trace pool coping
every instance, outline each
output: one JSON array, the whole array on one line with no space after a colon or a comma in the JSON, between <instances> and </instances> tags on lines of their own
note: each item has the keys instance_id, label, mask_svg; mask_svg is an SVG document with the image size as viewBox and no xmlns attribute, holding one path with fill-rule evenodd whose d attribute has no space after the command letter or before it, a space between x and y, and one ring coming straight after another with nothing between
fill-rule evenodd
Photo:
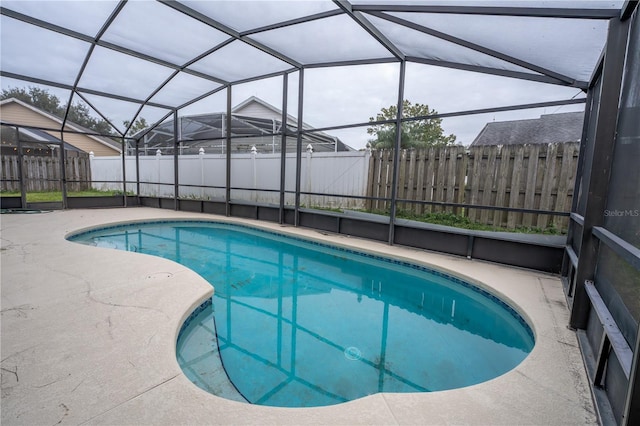
<instances>
[{"instance_id":1,"label":"pool coping","mask_svg":"<svg viewBox=\"0 0 640 426\"><path fill-rule=\"evenodd\" d=\"M2 422L8 424L50 423L137 424L266 424L514 424L598 424L575 334L566 328L568 314L559 278L553 275L348 237L252 220L233 219L207 214L178 212L148 208L83 210L54 212L43 215L13 215L2 220ZM69 232L112 222L187 219L237 223L372 252L451 271L465 267L464 279L487 286L515 305L534 330L537 343L529 357L513 371L485 383L460 389L423 394L379 394L335 406L301 409L261 407L224 400L199 389L184 378L175 359L175 338L185 318L210 295L211 287L198 275L175 263L145 255L84 246L63 240ZM60 265L74 265L73 271L66 271ZM78 348L83 354L69 353L69 348ZM85 325L78 318L94 321Z\"/></svg>"}]
</instances>

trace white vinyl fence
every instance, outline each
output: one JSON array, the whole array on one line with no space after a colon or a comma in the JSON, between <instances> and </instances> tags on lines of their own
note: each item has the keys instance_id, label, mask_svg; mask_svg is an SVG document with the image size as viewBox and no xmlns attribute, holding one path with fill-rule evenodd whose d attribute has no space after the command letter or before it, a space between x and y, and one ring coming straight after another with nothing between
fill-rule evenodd
<instances>
[{"instance_id":1,"label":"white vinyl fence","mask_svg":"<svg viewBox=\"0 0 640 426\"><path fill-rule=\"evenodd\" d=\"M351 196L365 196L366 192L370 153L364 151L352 152L302 153L300 192L324 193ZM280 153L272 154L234 154L231 158L231 187L243 189L232 190L231 201L246 201L279 205L280 171ZM203 154L197 155L183 155L178 157L179 199L223 200L226 186L226 158L222 154ZM174 197L174 156L141 156L139 160L140 192L140 196ZM122 190L122 157L97 157L91 156L92 187L101 190ZM318 195L302 195L301 197L301 204L308 207L341 208L363 208L364 200ZM285 186L286 191L295 191L296 154L292 153L286 155ZM136 168L135 157L126 157L126 177L129 182L136 182ZM294 204L294 194L287 194L284 201L288 204ZM127 191L136 192L136 183L127 183Z\"/></svg>"}]
</instances>

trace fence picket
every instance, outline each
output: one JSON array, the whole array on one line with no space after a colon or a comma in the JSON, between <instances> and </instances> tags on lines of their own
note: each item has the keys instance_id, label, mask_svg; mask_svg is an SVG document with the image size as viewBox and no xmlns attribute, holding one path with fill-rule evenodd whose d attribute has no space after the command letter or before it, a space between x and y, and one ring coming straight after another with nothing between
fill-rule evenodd
<instances>
[{"instance_id":1,"label":"fence picket","mask_svg":"<svg viewBox=\"0 0 640 426\"><path fill-rule=\"evenodd\" d=\"M398 166L400 168L399 173L399 178L397 184L398 185L397 192L397 199L403 199L407 197L405 197L406 189L406 184L407 154L407 150L402 150L400 157L400 162ZM397 206L401 209L406 209L408 204L403 202Z\"/></svg>"},{"instance_id":2,"label":"fence picket","mask_svg":"<svg viewBox=\"0 0 640 426\"><path fill-rule=\"evenodd\" d=\"M557 188L557 193L554 211L563 211L570 208L571 204L566 204L569 200L567 199L568 189L571 182L571 179L569 175L571 169L570 165L573 160L573 155L574 147L567 144L565 144L560 147L562 149L561 170ZM553 219L553 224L555 228L560 228L568 226L567 219L556 215Z\"/></svg>"},{"instance_id":3,"label":"fence picket","mask_svg":"<svg viewBox=\"0 0 640 426\"><path fill-rule=\"evenodd\" d=\"M444 201L444 188L446 176L445 172L446 158L446 153L444 148L439 147L434 149L436 156L437 165L435 168L436 171L434 175L434 197L433 201ZM435 212L442 212L442 207L437 205L433 207Z\"/></svg>"},{"instance_id":4,"label":"fence picket","mask_svg":"<svg viewBox=\"0 0 640 426\"><path fill-rule=\"evenodd\" d=\"M496 159L498 154L499 146L488 146L488 164L483 170L483 178L482 199L481 204L488 206L492 205L492 195L495 182ZM481 223L489 223L490 210L484 209L481 210L480 219Z\"/></svg>"},{"instance_id":5,"label":"fence picket","mask_svg":"<svg viewBox=\"0 0 640 426\"><path fill-rule=\"evenodd\" d=\"M470 196L468 204L475 205L480 204L479 193L479 187L482 180L483 156L484 150L484 146L479 146L470 149L472 165L471 172L468 182L467 181ZM471 208L468 212L468 216L471 221L475 222L480 213L478 209Z\"/></svg>"},{"instance_id":6,"label":"fence picket","mask_svg":"<svg viewBox=\"0 0 640 426\"><path fill-rule=\"evenodd\" d=\"M426 152L423 148L417 151L417 161L418 163L417 170L416 189L415 194L416 200L425 200L425 174ZM422 214L424 211L424 204L416 204L414 211L418 214Z\"/></svg>"},{"instance_id":7,"label":"fence picket","mask_svg":"<svg viewBox=\"0 0 640 426\"><path fill-rule=\"evenodd\" d=\"M556 173L557 152L558 144L551 144L547 146L546 161L546 169L542 186L540 205L539 210L551 210L551 205L552 191L557 182ZM539 228L546 228L548 221L548 215L544 215L538 215L537 226Z\"/></svg>"},{"instance_id":8,"label":"fence picket","mask_svg":"<svg viewBox=\"0 0 640 426\"><path fill-rule=\"evenodd\" d=\"M27 192L59 191L61 187L60 180L60 158L28 155L23 155L22 160L22 167L24 178L23 184ZM71 181L68 185L68 190L73 191L85 190L91 187L91 172L88 155L71 155L65 163L65 171L67 180ZM2 173L1 191L20 191L20 183L21 179L18 166L19 156L15 155L3 155L1 159Z\"/></svg>"},{"instance_id":9,"label":"fence picket","mask_svg":"<svg viewBox=\"0 0 640 426\"><path fill-rule=\"evenodd\" d=\"M515 208L520 207L519 201L520 195L520 184L524 158L524 145L521 148L516 150L514 158L511 180L511 184L509 194L509 200L508 207ZM507 217L507 227L512 230L516 227L518 219L522 217L522 214L515 212L508 212Z\"/></svg>"},{"instance_id":10,"label":"fence picket","mask_svg":"<svg viewBox=\"0 0 640 426\"><path fill-rule=\"evenodd\" d=\"M524 206L529 206L526 208L534 208L537 185L540 148L539 144L525 145L528 152L527 171L527 175L525 187ZM525 213L527 214L523 214L522 225L525 227L530 227L533 221L537 219L537 215Z\"/></svg>"},{"instance_id":11,"label":"fence picket","mask_svg":"<svg viewBox=\"0 0 640 426\"><path fill-rule=\"evenodd\" d=\"M446 188L446 203L454 203L455 201L456 174L457 168L457 146L453 146L442 149L449 155L446 155L447 161L447 180L445 188ZM453 208L449 206L445 210L450 213L453 212Z\"/></svg>"},{"instance_id":12,"label":"fence picket","mask_svg":"<svg viewBox=\"0 0 640 426\"><path fill-rule=\"evenodd\" d=\"M409 150L408 178L407 176L407 190L405 194L405 199L415 200L415 191L414 193L415 179L416 157L417 153L415 149ZM411 211L415 211L415 204L407 204L407 208Z\"/></svg>"},{"instance_id":13,"label":"fence picket","mask_svg":"<svg viewBox=\"0 0 640 426\"><path fill-rule=\"evenodd\" d=\"M495 206L503 206L505 203L507 188L507 179L504 177L508 176L511 159L511 154L512 150L510 145L505 145L500 149L499 164L497 167L499 179L496 186ZM493 214L493 222L494 226L502 226L505 216L505 212L497 209Z\"/></svg>"}]
</instances>

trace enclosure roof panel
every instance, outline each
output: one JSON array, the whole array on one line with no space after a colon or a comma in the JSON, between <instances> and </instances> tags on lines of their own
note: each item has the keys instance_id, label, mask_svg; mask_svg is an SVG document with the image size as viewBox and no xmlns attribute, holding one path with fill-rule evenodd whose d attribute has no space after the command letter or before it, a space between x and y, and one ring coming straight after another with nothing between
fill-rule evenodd
<instances>
[{"instance_id":1,"label":"enclosure roof panel","mask_svg":"<svg viewBox=\"0 0 640 426\"><path fill-rule=\"evenodd\" d=\"M96 36L119 2L115 0L93 1L55 1L43 0L39 1L9 0L2 0L2 7L39 19L46 22L78 32L91 37Z\"/></svg>"},{"instance_id":2,"label":"enclosure roof panel","mask_svg":"<svg viewBox=\"0 0 640 426\"><path fill-rule=\"evenodd\" d=\"M320 63L383 58L392 58L390 52L381 44L373 38L359 25L352 19L345 15L341 15L285 27L252 35L251 38L284 53L288 56L304 64Z\"/></svg>"},{"instance_id":3,"label":"enclosure roof panel","mask_svg":"<svg viewBox=\"0 0 640 426\"><path fill-rule=\"evenodd\" d=\"M229 81L236 81L259 76L263 74L269 74L286 70L292 68L290 65L271 55L240 40L236 40L231 43L226 45L215 51L191 65L188 69L197 71L207 75Z\"/></svg>"},{"instance_id":4,"label":"enclosure roof panel","mask_svg":"<svg viewBox=\"0 0 640 426\"><path fill-rule=\"evenodd\" d=\"M160 3L151 1L133 1L126 4L103 35L102 40L136 51L165 60L178 65L182 65L216 45L228 39L228 35L205 24L189 17Z\"/></svg>"},{"instance_id":5,"label":"enclosure roof panel","mask_svg":"<svg viewBox=\"0 0 640 426\"><path fill-rule=\"evenodd\" d=\"M608 23L602 20L586 19L565 19L536 17L477 15L414 13L389 13L391 15L452 36L461 40L468 41L515 58L582 81L588 80L598 60L605 43Z\"/></svg>"},{"instance_id":6,"label":"enclosure roof panel","mask_svg":"<svg viewBox=\"0 0 640 426\"><path fill-rule=\"evenodd\" d=\"M486 67L498 70L505 70L528 73L536 72L518 65L443 39L378 17L370 16L370 21L378 27L385 36L390 39L406 56L426 59L438 62L451 62L465 65Z\"/></svg>"},{"instance_id":7,"label":"enclosure roof panel","mask_svg":"<svg viewBox=\"0 0 640 426\"><path fill-rule=\"evenodd\" d=\"M124 108L114 119L120 129L123 113L131 123L145 111L152 112L155 119L162 120L175 108L185 108L228 86L312 67L408 61L517 78L584 89L597 66L606 40L609 19L618 19L623 0L593 1L502 1L486 0L378 1L374 0L256 1L79 1L24 1L4 0L0 6L2 46L0 68L4 90L17 81L25 87L35 84L137 104L138 108ZM97 115L111 117L110 113L95 106Z\"/></svg>"},{"instance_id":8,"label":"enclosure roof panel","mask_svg":"<svg viewBox=\"0 0 640 426\"><path fill-rule=\"evenodd\" d=\"M0 19L0 31L1 37L0 62L1 70L49 80L60 83L73 84L77 75L90 48L90 44L77 39L70 38L49 30L35 26L26 23L3 15Z\"/></svg>"},{"instance_id":9,"label":"enclosure roof panel","mask_svg":"<svg viewBox=\"0 0 640 426\"><path fill-rule=\"evenodd\" d=\"M238 32L242 32L300 18L339 9L333 2L312 0L306 1L239 1L200 1L187 0L179 2L213 19Z\"/></svg>"}]
</instances>

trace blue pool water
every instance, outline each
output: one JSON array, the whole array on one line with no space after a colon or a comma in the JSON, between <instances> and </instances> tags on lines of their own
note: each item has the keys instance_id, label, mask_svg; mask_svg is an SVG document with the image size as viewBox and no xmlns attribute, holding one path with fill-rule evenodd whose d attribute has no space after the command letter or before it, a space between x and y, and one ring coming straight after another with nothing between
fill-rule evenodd
<instances>
[{"instance_id":1,"label":"blue pool water","mask_svg":"<svg viewBox=\"0 0 640 426\"><path fill-rule=\"evenodd\" d=\"M276 234L240 225L207 222L181 221L114 226L76 235L69 239L87 244L155 255L174 260L197 272L215 287L214 297L189 317L181 329L177 344L177 358L184 372L196 385L219 396L263 405L297 407L329 405L356 399L376 392L427 392L470 386L496 377L516 367L534 347L532 331L517 312L494 296L457 278L424 267Z\"/></svg>"}]
</instances>

